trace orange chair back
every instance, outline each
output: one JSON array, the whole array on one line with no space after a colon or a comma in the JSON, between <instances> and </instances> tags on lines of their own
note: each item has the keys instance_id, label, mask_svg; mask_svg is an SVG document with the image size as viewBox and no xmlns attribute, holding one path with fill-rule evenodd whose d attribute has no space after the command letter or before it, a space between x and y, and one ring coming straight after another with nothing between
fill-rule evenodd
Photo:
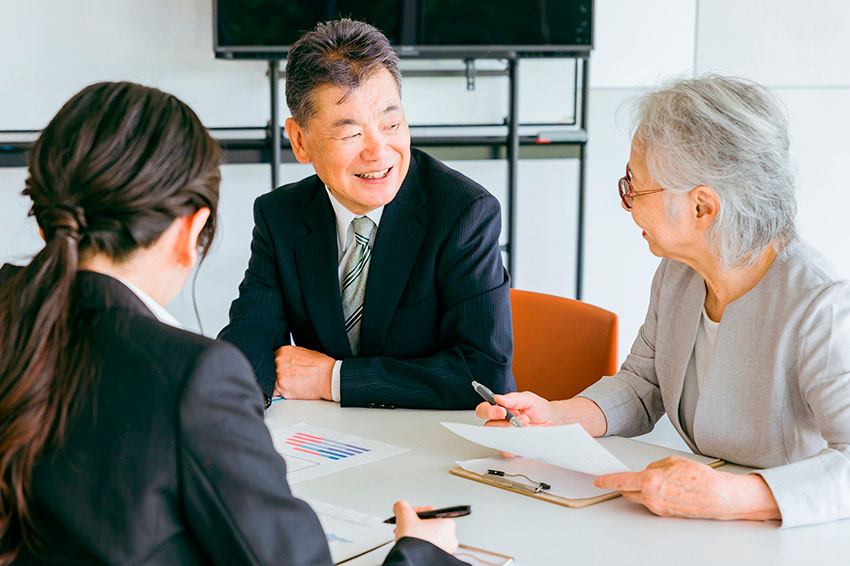
<instances>
[{"instance_id":1,"label":"orange chair back","mask_svg":"<svg viewBox=\"0 0 850 566\"><path fill-rule=\"evenodd\" d=\"M571 299L527 291L511 289L511 300L514 340L513 374L519 391L529 390L549 400L558 400L572 397L604 376L613 375L617 369L617 346L618 320L614 313L586 303Z\"/></svg>"}]
</instances>

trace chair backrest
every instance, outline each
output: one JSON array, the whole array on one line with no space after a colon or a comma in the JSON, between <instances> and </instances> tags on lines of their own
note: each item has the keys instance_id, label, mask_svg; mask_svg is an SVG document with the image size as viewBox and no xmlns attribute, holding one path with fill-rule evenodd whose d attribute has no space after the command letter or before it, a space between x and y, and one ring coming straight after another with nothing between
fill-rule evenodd
<instances>
[{"instance_id":1,"label":"chair backrest","mask_svg":"<svg viewBox=\"0 0 850 566\"><path fill-rule=\"evenodd\" d=\"M528 390L550 400L566 399L576 395L603 376L612 375L617 371L617 346L618 320L614 313L576 300L533 292L511 289L511 296L514 342L513 372L519 391Z\"/></svg>"}]
</instances>

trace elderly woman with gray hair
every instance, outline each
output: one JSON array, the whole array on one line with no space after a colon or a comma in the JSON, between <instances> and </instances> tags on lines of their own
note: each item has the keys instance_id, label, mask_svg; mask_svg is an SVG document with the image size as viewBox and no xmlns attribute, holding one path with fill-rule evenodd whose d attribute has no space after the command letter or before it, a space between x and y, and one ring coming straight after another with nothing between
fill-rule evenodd
<instances>
[{"instance_id":1,"label":"elderly woman with gray hair","mask_svg":"<svg viewBox=\"0 0 850 566\"><path fill-rule=\"evenodd\" d=\"M796 210L786 119L770 93L756 84L718 75L674 82L639 99L637 126L625 175L618 183L622 204L642 231L652 253L663 258L654 277L647 317L621 369L568 400L549 402L529 392L495 396L500 406L480 405L475 412L495 424L504 424L505 407L533 426L580 422L591 434L631 436L647 433L664 413L694 452L760 469L749 475L732 475L676 456L651 464L645 471L597 477L596 486L615 490L659 515L724 519L780 519L785 527L850 517L850 286L833 275L825 260L795 235L794 218Z\"/></svg>"}]
</instances>

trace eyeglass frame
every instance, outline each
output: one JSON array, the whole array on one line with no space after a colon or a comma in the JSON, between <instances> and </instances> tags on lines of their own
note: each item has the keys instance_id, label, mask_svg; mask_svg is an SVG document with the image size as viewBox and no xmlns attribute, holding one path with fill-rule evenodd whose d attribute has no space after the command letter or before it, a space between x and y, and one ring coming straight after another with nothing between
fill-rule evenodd
<instances>
[{"instance_id":1,"label":"eyeglass frame","mask_svg":"<svg viewBox=\"0 0 850 566\"><path fill-rule=\"evenodd\" d=\"M633 191L630 181L631 173L628 163L626 166L626 175L620 178L618 182L618 190L623 208L628 211L632 209L634 197L656 193L666 190L664 187L638 192Z\"/></svg>"}]
</instances>

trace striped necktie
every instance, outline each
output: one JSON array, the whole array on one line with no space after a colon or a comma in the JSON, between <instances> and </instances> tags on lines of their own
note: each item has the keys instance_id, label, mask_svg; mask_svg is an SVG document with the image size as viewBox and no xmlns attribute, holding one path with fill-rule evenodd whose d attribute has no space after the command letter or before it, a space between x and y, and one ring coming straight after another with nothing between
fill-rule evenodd
<instances>
[{"instance_id":1,"label":"striped necktie","mask_svg":"<svg viewBox=\"0 0 850 566\"><path fill-rule=\"evenodd\" d=\"M341 295L343 312L345 319L345 328L353 354L358 356L360 348L360 325L363 311L365 292L370 261L371 251L369 244L369 239L375 226L374 222L366 216L352 220L355 241L354 242L355 248L346 261L344 271L345 275L342 281Z\"/></svg>"}]
</instances>

